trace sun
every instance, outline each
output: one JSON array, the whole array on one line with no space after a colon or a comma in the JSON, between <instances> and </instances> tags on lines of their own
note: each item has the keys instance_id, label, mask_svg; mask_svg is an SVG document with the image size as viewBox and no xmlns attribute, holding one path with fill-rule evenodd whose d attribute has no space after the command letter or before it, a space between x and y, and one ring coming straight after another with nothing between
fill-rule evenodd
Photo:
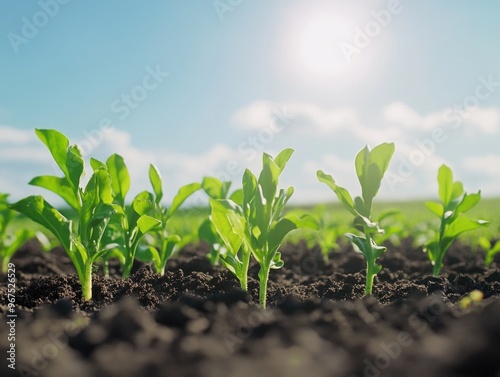
<instances>
[{"instance_id":1,"label":"sun","mask_svg":"<svg viewBox=\"0 0 500 377\"><path fill-rule=\"evenodd\" d=\"M302 25L298 27L295 38L297 63L300 68L309 74L324 78L334 77L339 75L348 70L348 64L336 42L341 35L349 36L349 24L337 16L330 14L316 14L304 20Z\"/></svg>"},{"instance_id":2,"label":"sun","mask_svg":"<svg viewBox=\"0 0 500 377\"><path fill-rule=\"evenodd\" d=\"M369 79L369 75L373 73L378 64L371 49L367 49L353 59L347 59L341 47L343 43L352 43L356 28L363 26L362 12L344 6L331 7L324 3L319 6L298 7L289 15L283 36L284 43L286 51L285 58L282 62L289 74L300 81L316 85L328 85L345 86L363 80Z\"/></svg>"}]
</instances>

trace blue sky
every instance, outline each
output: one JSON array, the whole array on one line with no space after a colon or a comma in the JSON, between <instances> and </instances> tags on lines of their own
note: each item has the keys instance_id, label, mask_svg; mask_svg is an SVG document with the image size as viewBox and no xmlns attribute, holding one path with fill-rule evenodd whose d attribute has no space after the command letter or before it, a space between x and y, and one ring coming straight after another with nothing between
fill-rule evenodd
<instances>
[{"instance_id":1,"label":"blue sky","mask_svg":"<svg viewBox=\"0 0 500 377\"><path fill-rule=\"evenodd\" d=\"M296 186L295 203L333 200L334 194L316 180L315 171L320 168L333 175L339 183L358 192L353 163L354 155L366 144L373 146L384 141L395 141L397 151L379 195L389 200L437 196L436 173L440 164L448 163L471 192L481 189L486 196L498 196L500 189L500 52L498 48L500 4L494 0L477 3L457 0L369 1L246 0L150 1L43 0L28 2L2 1L0 19L0 191L11 192L15 198L44 191L26 184L32 176L57 173L47 151L35 137L34 128L56 128L81 145L86 155L104 159L114 151L123 155L132 172L134 193L149 187L146 170L150 161L156 164L162 173L169 197L182 185L211 174L239 182L243 168L259 169L262 150L274 154L289 146L297 149L283 176L283 184Z\"/></svg>"}]
</instances>

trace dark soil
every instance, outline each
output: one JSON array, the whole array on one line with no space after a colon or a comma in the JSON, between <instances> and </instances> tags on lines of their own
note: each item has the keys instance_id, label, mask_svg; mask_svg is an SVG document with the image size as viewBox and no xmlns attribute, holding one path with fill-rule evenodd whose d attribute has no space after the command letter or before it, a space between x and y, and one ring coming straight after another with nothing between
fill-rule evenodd
<instances>
[{"instance_id":1,"label":"dark soil","mask_svg":"<svg viewBox=\"0 0 500 377\"><path fill-rule=\"evenodd\" d=\"M284 246L281 251L285 267L271 272L268 294L268 311L258 309L258 266L250 266L249 294L242 292L236 279L227 271L212 266L204 256L209 249L204 245L186 247L178 258L170 261L164 277L155 274L149 265L137 264L131 277L124 281L119 280L118 265L111 265L111 278L94 275L93 301L83 303L79 283L70 260L61 248L45 254L35 241L27 243L11 260L16 266L16 371L8 368L6 359L10 346L7 336L7 287L5 275L0 275L1 351L0 376L90 376L94 377L157 376L323 376L362 377L395 376L456 377L463 376L500 377L500 268L497 259L490 268L484 268L483 254L476 254L466 247L454 245L448 252L441 277L431 276L432 268L425 254L412 246L411 240L406 240L399 247L388 245L388 252L379 259L384 268L375 280L374 295L363 299L365 261L347 245L332 254L326 263L317 250L307 249L304 244ZM484 299L465 308L459 302L473 290L483 291Z\"/></svg>"}]
</instances>

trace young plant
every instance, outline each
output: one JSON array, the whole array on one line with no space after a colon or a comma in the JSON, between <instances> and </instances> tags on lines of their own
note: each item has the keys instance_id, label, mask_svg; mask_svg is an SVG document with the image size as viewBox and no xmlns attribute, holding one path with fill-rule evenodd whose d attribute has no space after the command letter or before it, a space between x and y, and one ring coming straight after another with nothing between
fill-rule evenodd
<instances>
[{"instance_id":1,"label":"young plant","mask_svg":"<svg viewBox=\"0 0 500 377\"><path fill-rule=\"evenodd\" d=\"M382 179L387 169L394 152L394 143L383 143L370 150L367 145L357 154L355 162L356 171L362 190L362 195L353 199L347 189L337 185L334 179L320 170L317 171L317 176L320 182L327 184L335 193L342 204L354 217L354 226L364 234L360 236L350 233L344 234L351 242L356 250L359 250L365 258L367 265L365 291L365 295L371 295L374 277L380 272L383 266L377 264L377 260L382 253L386 251L385 247L377 245L374 239L375 235L383 232L377 222L372 221L372 203L380 187Z\"/></svg>"},{"instance_id":2,"label":"young plant","mask_svg":"<svg viewBox=\"0 0 500 377\"><path fill-rule=\"evenodd\" d=\"M486 267L490 267L494 260L496 254L500 253L500 241L496 241L493 245L492 243L489 239L485 237L481 237L478 242L479 244L485 252L485 265Z\"/></svg>"},{"instance_id":3,"label":"young plant","mask_svg":"<svg viewBox=\"0 0 500 377\"><path fill-rule=\"evenodd\" d=\"M212 265L218 265L219 261L219 257L221 253L224 254L227 252L227 247L225 246L224 242L218 233L211 218L207 218L200 226L198 230L198 238L205 241L210 245L210 251L207 256ZM204 177L202 181L201 186L205 193L213 200L224 199L228 198L231 182L223 182L215 177ZM240 205L242 204L242 189L237 189L230 195L229 199Z\"/></svg>"},{"instance_id":4,"label":"young plant","mask_svg":"<svg viewBox=\"0 0 500 377\"><path fill-rule=\"evenodd\" d=\"M436 234L435 239L431 241L426 245L425 249L433 267L433 274L438 276L443 266L443 259L447 251L451 245L458 236L465 232L473 230L489 224L483 220L474 220L464 214L479 203L481 197L479 192L471 194L467 194L464 190L462 182L453 180L453 174L451 169L444 164L438 169L438 187L440 202L426 202L425 204L428 209L440 219L440 223L439 230Z\"/></svg>"},{"instance_id":5,"label":"young plant","mask_svg":"<svg viewBox=\"0 0 500 377\"><path fill-rule=\"evenodd\" d=\"M20 229L13 233L8 233L7 229L10 222L15 216L15 212L9 208L8 198L8 194L0 193L0 268L0 272L7 273L9 262L16 251L27 241L32 238L37 236L35 232L27 229Z\"/></svg>"},{"instance_id":6,"label":"young plant","mask_svg":"<svg viewBox=\"0 0 500 377\"><path fill-rule=\"evenodd\" d=\"M280 216L283 210L294 191L293 187L278 190L278 179L294 150L288 148L279 153L274 160L269 154L263 153L263 168L258 178L247 168L244 173L242 181L243 185L241 206L230 199L210 199L212 222L228 250L226 254L220 254L221 262L239 279L242 290L247 290L247 279L250 256L254 257L260 266L259 277L260 288L259 293L259 303L262 308L266 308L266 300L267 286L270 269L279 268L284 265L278 250L287 234L300 226L311 225L311 219L307 218L300 219L294 216Z\"/></svg>"},{"instance_id":7,"label":"young plant","mask_svg":"<svg viewBox=\"0 0 500 377\"><path fill-rule=\"evenodd\" d=\"M93 263L107 251L101 242L104 231L111 217L115 211L112 205L113 200L110 175L104 166L95 170L85 188L79 187L84 170L84 161L81 150L77 145L70 145L69 140L61 133L55 130L36 129L36 134L49 150L56 163L63 172L64 177L46 176L40 176L33 179L30 184L45 188L57 194L63 199L74 209L78 216L78 225L74 224L53 207L41 196L30 196L19 201L10 207L19 212L48 229L58 240L64 248L74 265L81 283L83 300L88 300L92 299L92 275Z\"/></svg>"},{"instance_id":8,"label":"young plant","mask_svg":"<svg viewBox=\"0 0 500 377\"><path fill-rule=\"evenodd\" d=\"M149 246L140 249L140 258L147 261L153 261L157 273L164 275L166 264L176 248L182 241L181 237L176 234L170 234L167 228L171 218L185 201L189 197L201 188L200 183L192 183L182 186L174 197L169 208L164 208L161 202L163 198L163 182L159 170L151 163L149 170L149 178L153 189L153 193L147 193L148 198L147 201L148 205L147 212L162 225L151 230L151 241Z\"/></svg>"},{"instance_id":9,"label":"young plant","mask_svg":"<svg viewBox=\"0 0 500 377\"><path fill-rule=\"evenodd\" d=\"M152 194L146 191L141 192L135 197L130 206L125 206L125 199L130 187L130 174L122 156L113 153L107 160L105 164L95 159L91 159L91 166L95 169L103 168L108 170L111 180L111 184L113 195L113 205L115 212L106 230L104 239L107 246L108 250L103 257L106 266L108 259L112 257L118 257L123 269L122 274L122 279L126 279L130 275L136 255L137 250L140 240L148 233L161 224L161 220L155 218L149 215L154 209L154 199Z\"/></svg>"}]
</instances>

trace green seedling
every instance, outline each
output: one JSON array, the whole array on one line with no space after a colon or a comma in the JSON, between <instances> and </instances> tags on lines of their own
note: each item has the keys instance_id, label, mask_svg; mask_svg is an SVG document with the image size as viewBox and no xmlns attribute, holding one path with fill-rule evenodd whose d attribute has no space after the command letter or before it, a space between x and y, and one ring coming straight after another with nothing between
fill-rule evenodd
<instances>
[{"instance_id":1,"label":"green seedling","mask_svg":"<svg viewBox=\"0 0 500 377\"><path fill-rule=\"evenodd\" d=\"M402 221L402 211L395 209L389 209L384 211L378 215L376 220L379 225L385 232L376 235L376 241L379 245L389 240L394 245L399 245L402 239L408 236L408 234Z\"/></svg>"},{"instance_id":2,"label":"green seedling","mask_svg":"<svg viewBox=\"0 0 500 377\"><path fill-rule=\"evenodd\" d=\"M224 242L218 233L211 218L207 218L200 226L198 230L198 238L207 242L210 246L210 251L207 256L212 265L219 265L219 257L221 253L226 255L227 249ZM229 197L229 190L232 182L224 182L215 177L204 177L201 184L203 190L212 200L228 199L228 197L236 203L240 205L242 204L242 189L235 190Z\"/></svg>"},{"instance_id":3,"label":"green seedling","mask_svg":"<svg viewBox=\"0 0 500 377\"><path fill-rule=\"evenodd\" d=\"M9 208L8 198L8 194L0 193L0 265L2 273L7 273L9 263L15 252L27 241L37 236L36 232L26 229L20 229L10 234L7 230L9 223L14 219L16 212Z\"/></svg>"},{"instance_id":4,"label":"green seedling","mask_svg":"<svg viewBox=\"0 0 500 377\"><path fill-rule=\"evenodd\" d=\"M182 186L174 197L169 208L164 208L161 202L163 198L163 182L159 170L151 163L149 170L149 178L153 189L153 193L149 193L145 192L144 195L148 197L147 201L148 205L147 212L157 220L162 225L153 229L150 235L148 245L140 249L140 259L147 261L153 261L156 272L162 275L165 273L166 264L174 252L176 248L183 243L181 237L176 234L172 234L167 230L170 220L184 202L193 194L201 188L200 183L192 183Z\"/></svg>"},{"instance_id":5,"label":"green seedling","mask_svg":"<svg viewBox=\"0 0 500 377\"><path fill-rule=\"evenodd\" d=\"M490 267L494 260L496 254L500 253L500 241L496 241L493 245L492 243L489 239L485 237L481 237L478 241L479 246L485 251L485 266Z\"/></svg>"},{"instance_id":6,"label":"green seedling","mask_svg":"<svg viewBox=\"0 0 500 377\"><path fill-rule=\"evenodd\" d=\"M426 245L425 249L433 267L433 274L438 276L443 266L443 259L447 251L451 245L462 233L476 229L482 226L488 225L488 221L470 219L465 213L478 204L481 198L480 191L472 194L467 194L464 190L462 182L453 180L453 174L451 169L444 164L438 169L438 187L440 202L426 202L425 204L428 209L440 219L440 223L439 230L436 234L435 238Z\"/></svg>"},{"instance_id":7,"label":"green seedling","mask_svg":"<svg viewBox=\"0 0 500 377\"><path fill-rule=\"evenodd\" d=\"M273 159L269 154L263 153L263 167L258 179L249 169L245 170L242 180L242 196L241 205L230 199L210 199L212 222L227 248L227 253L220 255L222 263L239 279L242 290L247 290L247 279L249 262L251 254L260 265L259 278L259 303L262 308L266 308L266 300L267 286L270 269L282 268L283 263L279 249L286 235L291 231L301 226L312 226L316 224L308 217L302 218L281 215L284 208L294 191L293 187L278 190L278 179L294 149L285 149Z\"/></svg>"},{"instance_id":8,"label":"green seedling","mask_svg":"<svg viewBox=\"0 0 500 377\"><path fill-rule=\"evenodd\" d=\"M69 140L61 133L55 130L36 129L36 133L39 139L46 145L55 161L63 173L64 177L46 176L40 176L33 179L30 184L45 188L57 194L69 204L76 212L79 224L75 224L64 216L41 196L30 196L13 204L11 208L19 212L48 229L62 245L75 266L81 284L83 300L90 300L92 296L92 279L93 263L107 251L101 241L107 225L115 210L112 204L113 200L110 175L105 167L100 167L94 171L88 183L84 188L80 187L81 179L84 172L84 161L81 150L77 145L70 145Z\"/></svg>"},{"instance_id":9,"label":"green seedling","mask_svg":"<svg viewBox=\"0 0 500 377\"><path fill-rule=\"evenodd\" d=\"M91 159L91 166L95 169L107 169L111 178L111 184L113 195L113 205L115 212L105 232L104 242L108 250L104 255L105 267L107 264L107 260L113 257L117 257L122 265L122 279L126 279L130 275L136 255L139 243L143 237L161 224L161 220L157 219L149 215L154 209L154 199L152 194L146 191L139 193L133 200L130 206L125 205L126 196L130 188L130 175L123 158L117 154L113 154L107 160L105 164L95 159Z\"/></svg>"},{"instance_id":10,"label":"green seedling","mask_svg":"<svg viewBox=\"0 0 500 377\"><path fill-rule=\"evenodd\" d=\"M355 162L356 171L362 190L362 195L354 198L354 201L348 190L340 186L338 186L332 176L326 174L320 170L317 171L317 176L320 182L327 184L335 193L342 204L354 217L354 226L364 234L361 236L350 233L345 234L356 250L362 253L367 263L365 295L371 295L372 291L374 278L381 270L383 266L377 264L377 260L382 253L386 251L385 247L377 245L374 239L375 236L383 232L377 222L372 221L372 203L380 187L382 179L387 169L394 152L394 143L383 143L370 150L367 145L357 154Z\"/></svg>"}]
</instances>

